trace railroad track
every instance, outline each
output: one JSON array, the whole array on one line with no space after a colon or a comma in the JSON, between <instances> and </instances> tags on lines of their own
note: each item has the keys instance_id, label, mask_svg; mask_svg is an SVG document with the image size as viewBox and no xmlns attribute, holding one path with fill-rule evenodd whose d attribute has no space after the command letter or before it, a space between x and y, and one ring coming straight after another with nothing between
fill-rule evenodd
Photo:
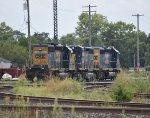
<instances>
[{"instance_id":1,"label":"railroad track","mask_svg":"<svg viewBox=\"0 0 150 118\"><path fill-rule=\"evenodd\" d=\"M51 117L53 111L55 107L52 105L55 105L57 103L61 108L63 112L63 115L67 117L71 115L73 110L76 118L82 115L83 117L88 118L94 117L93 114L95 115L95 118L104 117L140 117L149 118L150 114L150 104L136 103L132 103L112 102L100 101L82 100L64 99L58 98L40 97L26 96L18 95L2 92L0 92L0 117L5 117L5 113L6 114L12 113L10 115L10 117L11 115L18 112L14 110L21 109L26 109L29 114L31 113L31 118L38 113L39 118L40 117L44 117L43 114L48 114L48 117ZM2 86L1 85L0 90L11 89L14 87L10 86ZM141 97L144 96L148 97L150 94L136 94L136 95ZM107 84L104 82L102 83L98 82L98 84L96 82L96 87L99 84L109 85L112 83ZM19 102L19 104L23 104L18 106L18 100L23 101L23 103ZM25 112L23 111L19 111L20 116ZM90 84L88 83L87 85L90 85L91 83ZM23 116L21 117L25 117L27 116ZM2 104L5 103L5 105ZM94 86L93 82L92 83Z\"/></svg>"},{"instance_id":2,"label":"railroad track","mask_svg":"<svg viewBox=\"0 0 150 118\"><path fill-rule=\"evenodd\" d=\"M146 93L134 93L134 95L135 97L144 98L150 99L150 94Z\"/></svg>"},{"instance_id":3,"label":"railroad track","mask_svg":"<svg viewBox=\"0 0 150 118\"><path fill-rule=\"evenodd\" d=\"M56 106L40 106L22 105L17 105L19 106L11 105L0 105L0 116L2 117L6 117L6 115L13 117L13 116L16 117L16 115L22 117L26 117L31 118L36 117L40 118L47 117L52 117L56 118L56 116L59 118L64 118L68 117L69 118L73 117L76 118L80 117L85 118L97 118L106 117L115 118L130 117L130 118L134 117L141 118L141 117L145 118L149 118L150 114L150 109L148 108L119 108L109 107L111 108L103 107L97 107L81 106L77 106L73 107L69 106L60 106L62 107Z\"/></svg>"},{"instance_id":4,"label":"railroad track","mask_svg":"<svg viewBox=\"0 0 150 118\"><path fill-rule=\"evenodd\" d=\"M13 92L12 89L13 91L13 86L7 85L2 85L4 86L0 86L0 92L13 93Z\"/></svg>"},{"instance_id":5,"label":"railroad track","mask_svg":"<svg viewBox=\"0 0 150 118\"><path fill-rule=\"evenodd\" d=\"M86 82L83 84L87 86L94 85L98 85L96 86L100 85L106 86L109 85L110 85L114 82L112 81L103 81L101 82Z\"/></svg>"},{"instance_id":6,"label":"railroad track","mask_svg":"<svg viewBox=\"0 0 150 118\"><path fill-rule=\"evenodd\" d=\"M65 99L59 98L40 97L26 96L17 95L13 94L0 93L0 101L1 101L0 103L4 103L2 102L9 104L14 104L16 100L18 103L19 99L21 101L23 101L23 103L34 105L42 104L43 105L53 105L57 102L59 105L64 106L68 105L69 106L94 106L101 107L105 106L110 107L129 107L134 108L132 107L137 108L150 108L150 104L138 103L119 102L112 102L100 101L84 100ZM7 101L5 101L6 99L7 97Z\"/></svg>"},{"instance_id":7,"label":"railroad track","mask_svg":"<svg viewBox=\"0 0 150 118\"><path fill-rule=\"evenodd\" d=\"M84 89L87 90L97 89L101 88L105 88L106 89L110 87L113 83L113 81L105 81L101 82L85 82L84 85Z\"/></svg>"}]
</instances>

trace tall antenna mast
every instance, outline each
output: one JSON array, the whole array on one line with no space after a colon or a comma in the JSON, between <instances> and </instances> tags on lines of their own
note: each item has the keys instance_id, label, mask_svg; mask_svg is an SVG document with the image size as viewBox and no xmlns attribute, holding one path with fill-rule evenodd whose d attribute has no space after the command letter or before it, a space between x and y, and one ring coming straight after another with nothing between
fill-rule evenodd
<instances>
[{"instance_id":1,"label":"tall antenna mast","mask_svg":"<svg viewBox=\"0 0 150 118\"><path fill-rule=\"evenodd\" d=\"M54 22L54 42L57 43L58 43L58 23L57 10L57 0L53 0L53 8Z\"/></svg>"}]
</instances>

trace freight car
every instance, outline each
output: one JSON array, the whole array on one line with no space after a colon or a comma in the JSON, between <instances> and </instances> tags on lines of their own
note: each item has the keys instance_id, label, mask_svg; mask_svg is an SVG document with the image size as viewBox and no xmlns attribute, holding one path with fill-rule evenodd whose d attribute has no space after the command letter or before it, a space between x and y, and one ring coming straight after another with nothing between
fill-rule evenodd
<instances>
[{"instance_id":1,"label":"freight car","mask_svg":"<svg viewBox=\"0 0 150 118\"><path fill-rule=\"evenodd\" d=\"M42 79L53 76L58 76L62 78L69 77L77 79L79 78L83 78L87 80L90 80L95 78L98 80L102 80L107 78L111 78L111 79L115 78L117 74L120 70L119 57L119 52L113 47L103 48L105 47L86 47L75 45L77 46L69 46L58 44L50 44L46 43L48 44L36 44L32 45L32 63L31 67L26 70L26 78L32 81L35 76L39 79Z\"/></svg>"}]
</instances>

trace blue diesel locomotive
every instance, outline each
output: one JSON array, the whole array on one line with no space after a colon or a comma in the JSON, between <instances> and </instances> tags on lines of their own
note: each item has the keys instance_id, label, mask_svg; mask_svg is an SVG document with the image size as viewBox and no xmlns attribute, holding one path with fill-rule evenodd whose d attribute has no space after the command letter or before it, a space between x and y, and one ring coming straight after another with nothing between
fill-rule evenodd
<instances>
[{"instance_id":1,"label":"blue diesel locomotive","mask_svg":"<svg viewBox=\"0 0 150 118\"><path fill-rule=\"evenodd\" d=\"M58 44L50 44L46 43L48 44L36 44L32 45L32 63L31 68L26 69L26 76L29 80L33 81L34 77L36 77L39 79L44 79L48 77L54 76L58 76L62 78L70 77L76 79L82 78L88 80L88 81L93 79L102 80L109 78L110 79L114 79L120 70L119 55L119 51L118 51L113 47L85 47L77 45L73 45L69 46Z\"/></svg>"}]
</instances>

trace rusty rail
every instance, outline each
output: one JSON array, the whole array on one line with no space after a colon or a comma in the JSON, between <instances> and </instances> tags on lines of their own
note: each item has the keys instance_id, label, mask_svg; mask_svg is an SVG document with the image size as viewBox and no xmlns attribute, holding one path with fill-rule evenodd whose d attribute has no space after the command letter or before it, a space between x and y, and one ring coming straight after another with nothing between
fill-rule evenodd
<instances>
[{"instance_id":1,"label":"rusty rail","mask_svg":"<svg viewBox=\"0 0 150 118\"><path fill-rule=\"evenodd\" d=\"M134 95L135 97L144 98L150 99L150 94L148 93L134 93Z\"/></svg>"},{"instance_id":2,"label":"rusty rail","mask_svg":"<svg viewBox=\"0 0 150 118\"><path fill-rule=\"evenodd\" d=\"M22 105L17 106L15 105L0 105L0 111L2 116L4 114L4 117L6 117L5 115L8 114L12 115L10 116L17 115L14 113L18 113L18 116L24 116L27 114L29 115L27 116L35 117L38 113L38 117L42 118L43 117L52 117L56 115L67 117L71 117L72 116L77 117L82 116L82 118L87 118L96 117L94 118L107 117L143 117L148 118L150 115L150 109L148 108L116 108L112 107L108 108L106 107L98 107L80 106L73 107L69 106L60 106L62 107L56 106L40 106Z\"/></svg>"},{"instance_id":3,"label":"rusty rail","mask_svg":"<svg viewBox=\"0 0 150 118\"><path fill-rule=\"evenodd\" d=\"M112 81L105 81L101 82L85 82L84 85L88 86L93 85L97 86L96 85L98 86L101 85L105 86L110 85L114 82Z\"/></svg>"},{"instance_id":4,"label":"rusty rail","mask_svg":"<svg viewBox=\"0 0 150 118\"><path fill-rule=\"evenodd\" d=\"M25 96L18 95L12 94L0 93L0 100L6 102L4 103L13 104L14 104L14 101L18 101L19 100L24 102L28 104L36 105L40 103L40 104L47 105L52 105L56 103L54 102L58 102L59 105L64 106L68 105L71 106L71 105L76 106L97 106L101 107L104 106L113 107L111 106L118 107L124 107L145 108L150 108L150 104L141 103L137 103L121 102L113 102L99 101L85 100L81 100L67 99L57 98L41 97ZM8 99L9 100L5 101L6 99L7 97Z\"/></svg>"}]
</instances>

